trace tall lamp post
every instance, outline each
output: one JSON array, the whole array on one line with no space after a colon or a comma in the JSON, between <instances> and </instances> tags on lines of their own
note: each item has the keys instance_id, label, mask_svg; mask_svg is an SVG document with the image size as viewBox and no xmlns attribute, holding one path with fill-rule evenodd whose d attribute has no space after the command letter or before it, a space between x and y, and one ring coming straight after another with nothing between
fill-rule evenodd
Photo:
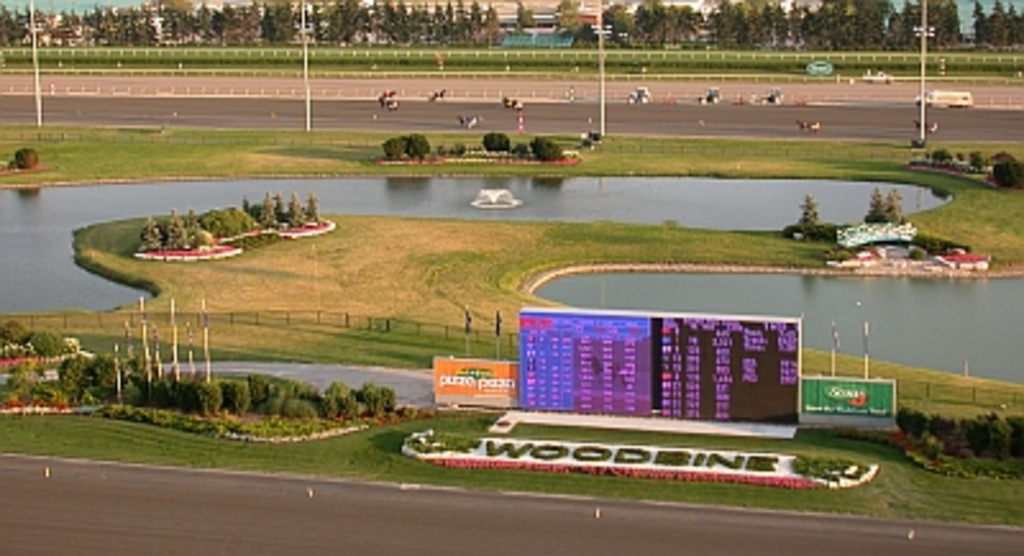
<instances>
[{"instance_id":1,"label":"tall lamp post","mask_svg":"<svg viewBox=\"0 0 1024 556\"><path fill-rule=\"evenodd\" d=\"M37 49L37 32L35 18L35 13L34 0L30 0L30 32L31 38L32 58L34 77L34 94L36 114L36 121L37 127L42 127L42 106L39 67Z\"/></svg>"},{"instance_id":2,"label":"tall lamp post","mask_svg":"<svg viewBox=\"0 0 1024 556\"><path fill-rule=\"evenodd\" d=\"M306 1L301 2L301 32L303 51L303 75L304 91L305 113L305 129L307 132L311 130L311 106L310 89L308 71L308 40L306 24Z\"/></svg>"},{"instance_id":3,"label":"tall lamp post","mask_svg":"<svg viewBox=\"0 0 1024 556\"><path fill-rule=\"evenodd\" d=\"M920 87L919 100L920 106L919 125L919 147L923 149L926 145L926 135L927 131L926 116L926 76L927 42L928 36L933 34L933 30L928 27L927 20L927 12L928 0L921 0L921 23L920 27L914 30L920 35L920 47L921 51L920 64Z\"/></svg>"},{"instance_id":4,"label":"tall lamp post","mask_svg":"<svg viewBox=\"0 0 1024 556\"><path fill-rule=\"evenodd\" d=\"M606 102L605 71L604 30L603 16L604 0L599 1L599 12L597 17L598 27L599 67L599 82L600 126L600 135L603 140L606 134Z\"/></svg>"}]
</instances>

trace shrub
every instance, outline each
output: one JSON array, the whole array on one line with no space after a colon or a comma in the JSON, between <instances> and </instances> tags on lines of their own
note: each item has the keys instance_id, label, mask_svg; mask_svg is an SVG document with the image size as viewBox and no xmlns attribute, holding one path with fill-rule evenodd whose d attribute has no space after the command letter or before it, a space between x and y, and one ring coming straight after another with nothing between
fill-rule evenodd
<instances>
[{"instance_id":1,"label":"shrub","mask_svg":"<svg viewBox=\"0 0 1024 556\"><path fill-rule=\"evenodd\" d=\"M205 382L198 382L194 384L194 390L196 394L198 403L198 412L205 416L214 415L221 410L223 403L223 399L220 387L218 383L214 382L209 383Z\"/></svg>"},{"instance_id":2,"label":"shrub","mask_svg":"<svg viewBox=\"0 0 1024 556\"><path fill-rule=\"evenodd\" d=\"M61 337L51 332L37 332L30 335L29 342L37 355L46 358L55 357L61 354L64 348L64 343Z\"/></svg>"},{"instance_id":3,"label":"shrub","mask_svg":"<svg viewBox=\"0 0 1024 556\"><path fill-rule=\"evenodd\" d=\"M26 170L35 168L38 164L38 154L32 148L21 148L15 152L14 158L12 162L13 167L16 169Z\"/></svg>"},{"instance_id":4,"label":"shrub","mask_svg":"<svg viewBox=\"0 0 1024 556\"><path fill-rule=\"evenodd\" d=\"M347 385L342 382L333 382L324 393L321 406L324 417L331 419L352 419L358 416L359 405L355 394Z\"/></svg>"},{"instance_id":5,"label":"shrub","mask_svg":"<svg viewBox=\"0 0 1024 556\"><path fill-rule=\"evenodd\" d=\"M19 345L28 342L32 332L19 321L13 320L9 320L0 325L0 346L8 344L15 344Z\"/></svg>"},{"instance_id":6,"label":"shrub","mask_svg":"<svg viewBox=\"0 0 1024 556\"><path fill-rule=\"evenodd\" d=\"M1006 420L1011 429L1010 448L1010 453L1013 457L1020 458L1024 458L1024 417L1014 416L1016 417L1008 417Z\"/></svg>"},{"instance_id":7,"label":"shrub","mask_svg":"<svg viewBox=\"0 0 1024 556\"><path fill-rule=\"evenodd\" d=\"M970 250L969 246L951 241L947 239L932 235L922 233L918 233L911 242L912 245L918 247L931 254L939 254L948 252L957 249L964 249L966 252Z\"/></svg>"},{"instance_id":8,"label":"shrub","mask_svg":"<svg viewBox=\"0 0 1024 556\"><path fill-rule=\"evenodd\" d=\"M530 145L531 151L536 158L543 161L550 161L562 159L564 155L563 150L557 143L550 139L542 137L535 137Z\"/></svg>"},{"instance_id":9,"label":"shrub","mask_svg":"<svg viewBox=\"0 0 1024 556\"><path fill-rule=\"evenodd\" d=\"M938 163L944 163L953 160L953 156L951 154L948 150L943 148L935 151L931 154L931 161Z\"/></svg>"},{"instance_id":10,"label":"shrub","mask_svg":"<svg viewBox=\"0 0 1024 556\"><path fill-rule=\"evenodd\" d=\"M1002 187L1020 188L1024 186L1024 164L1017 161L1005 161L994 164L992 171L992 176L996 183Z\"/></svg>"},{"instance_id":11,"label":"shrub","mask_svg":"<svg viewBox=\"0 0 1024 556\"><path fill-rule=\"evenodd\" d=\"M247 378L250 394L252 406L261 406L270 398L270 382L266 376L257 374L250 374Z\"/></svg>"},{"instance_id":12,"label":"shrub","mask_svg":"<svg viewBox=\"0 0 1024 556\"><path fill-rule=\"evenodd\" d=\"M485 134L482 140L482 142L484 149L490 152L506 152L510 150L511 146L511 142L509 138L506 134L495 132Z\"/></svg>"},{"instance_id":13,"label":"shrub","mask_svg":"<svg viewBox=\"0 0 1024 556\"><path fill-rule=\"evenodd\" d=\"M256 222L251 215L242 210L235 208L210 210L199 217L199 225L205 230L217 237L234 237L256 229Z\"/></svg>"},{"instance_id":14,"label":"shrub","mask_svg":"<svg viewBox=\"0 0 1024 556\"><path fill-rule=\"evenodd\" d=\"M363 385L362 389L357 394L357 400L364 405L368 414L373 417L377 417L382 416L394 410L396 401L394 389L384 387L380 387L371 382Z\"/></svg>"},{"instance_id":15,"label":"shrub","mask_svg":"<svg viewBox=\"0 0 1024 556\"><path fill-rule=\"evenodd\" d=\"M969 163L972 168L977 171L981 171L989 165L989 161L982 153L978 151L974 151L969 154Z\"/></svg>"},{"instance_id":16,"label":"shrub","mask_svg":"<svg viewBox=\"0 0 1024 556\"><path fill-rule=\"evenodd\" d=\"M530 156L530 146L525 143L517 143L512 150L512 154L517 157L522 158L526 158Z\"/></svg>"},{"instance_id":17,"label":"shrub","mask_svg":"<svg viewBox=\"0 0 1024 556\"><path fill-rule=\"evenodd\" d=\"M234 414L241 415L245 414L249 410L251 403L251 398L248 383L235 381L225 381L220 383L223 402L223 408L227 411Z\"/></svg>"},{"instance_id":18,"label":"shrub","mask_svg":"<svg viewBox=\"0 0 1024 556\"><path fill-rule=\"evenodd\" d=\"M431 147L427 138L421 134L411 134L405 138L405 152L410 158L417 159L422 159L428 156L431 152Z\"/></svg>"},{"instance_id":19,"label":"shrub","mask_svg":"<svg viewBox=\"0 0 1024 556\"><path fill-rule=\"evenodd\" d=\"M297 399L287 399L281 404L280 415L285 418L310 420L318 418L318 413L314 405L307 400Z\"/></svg>"},{"instance_id":20,"label":"shrub","mask_svg":"<svg viewBox=\"0 0 1024 556\"><path fill-rule=\"evenodd\" d=\"M908 408L902 407L897 411L896 422L897 426L904 432L912 436L919 437L926 430L929 420L927 416L922 412Z\"/></svg>"},{"instance_id":21,"label":"shrub","mask_svg":"<svg viewBox=\"0 0 1024 556\"><path fill-rule=\"evenodd\" d=\"M406 141L405 137L393 137L386 140L382 145L383 150L386 158L390 160L397 160L402 158L406 153Z\"/></svg>"}]
</instances>

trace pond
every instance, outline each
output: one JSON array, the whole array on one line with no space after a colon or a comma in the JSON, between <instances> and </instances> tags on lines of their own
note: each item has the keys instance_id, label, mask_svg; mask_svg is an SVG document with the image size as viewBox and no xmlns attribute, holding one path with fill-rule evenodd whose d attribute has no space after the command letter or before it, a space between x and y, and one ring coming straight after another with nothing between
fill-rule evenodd
<instances>
[{"instance_id":1,"label":"pond","mask_svg":"<svg viewBox=\"0 0 1024 556\"><path fill-rule=\"evenodd\" d=\"M525 178L428 178L264 179L90 186L20 191L0 190L0 267L0 313L37 312L61 309L107 310L136 301L141 293L87 273L73 264L72 230L99 222L170 213L172 209L184 214L192 207L198 212L241 205L243 198L259 203L267 192L282 194L286 202L294 192L304 200L310 192L318 196L323 214L385 215L492 220L571 221L583 222L603 220L650 224L672 221L682 226L712 229L777 230L798 219L804 195L811 194L818 200L823 221L856 222L866 213L873 188L897 189L903 197L905 212L910 213L939 206L947 200L922 188L873 183L799 180L725 180L694 178L579 178L557 179ZM508 189L522 204L513 210L480 210L470 206L481 189Z\"/></svg>"},{"instance_id":2,"label":"pond","mask_svg":"<svg viewBox=\"0 0 1024 556\"><path fill-rule=\"evenodd\" d=\"M561 278L544 286L535 293L543 298L578 307L804 317L803 346L827 352L832 348L832 322L836 322L840 353L862 358L865 352L864 323L869 322L867 344L869 358L960 373L966 360L970 375L1024 383L1024 345L1018 338L1021 314L1019 300L1024 292L1024 281L1017 279L858 278L763 274L692 274L610 273Z\"/></svg>"}]
</instances>

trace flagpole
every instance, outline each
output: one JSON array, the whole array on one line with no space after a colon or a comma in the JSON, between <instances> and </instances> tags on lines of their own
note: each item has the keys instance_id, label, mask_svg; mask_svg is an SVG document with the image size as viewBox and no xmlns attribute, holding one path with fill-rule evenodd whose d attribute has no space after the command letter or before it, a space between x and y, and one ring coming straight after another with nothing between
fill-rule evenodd
<instances>
[{"instance_id":1,"label":"flagpole","mask_svg":"<svg viewBox=\"0 0 1024 556\"><path fill-rule=\"evenodd\" d=\"M864 378L866 381L869 377L869 323L865 320L864 327Z\"/></svg>"},{"instance_id":2,"label":"flagpole","mask_svg":"<svg viewBox=\"0 0 1024 556\"><path fill-rule=\"evenodd\" d=\"M501 359L500 351L501 337L501 328L502 320L500 310L496 311L496 323L495 327L496 339L496 359L499 360Z\"/></svg>"},{"instance_id":3,"label":"flagpole","mask_svg":"<svg viewBox=\"0 0 1024 556\"><path fill-rule=\"evenodd\" d=\"M202 303L203 322L204 330L203 335L204 349L206 380L207 384L211 382L211 368L209 348L209 315L207 311L206 300L203 298Z\"/></svg>"},{"instance_id":4,"label":"flagpole","mask_svg":"<svg viewBox=\"0 0 1024 556\"><path fill-rule=\"evenodd\" d=\"M172 368L176 382L180 380L180 373L178 357L178 337L176 321L175 300L172 298L170 302L170 320L172 328Z\"/></svg>"},{"instance_id":5,"label":"flagpole","mask_svg":"<svg viewBox=\"0 0 1024 556\"><path fill-rule=\"evenodd\" d=\"M831 363L831 376L834 377L836 376L836 345L838 337L837 332L836 325L834 321L832 321L832 336Z\"/></svg>"},{"instance_id":6,"label":"flagpole","mask_svg":"<svg viewBox=\"0 0 1024 556\"><path fill-rule=\"evenodd\" d=\"M145 311L144 298L140 296L139 304L141 327L141 337L143 352L144 366L146 370L147 386L147 397L148 403L152 404L152 369L148 341L147 320Z\"/></svg>"},{"instance_id":7,"label":"flagpole","mask_svg":"<svg viewBox=\"0 0 1024 556\"><path fill-rule=\"evenodd\" d=\"M466 357L470 356L470 342L471 326L472 318L468 304L465 307L465 345Z\"/></svg>"}]
</instances>

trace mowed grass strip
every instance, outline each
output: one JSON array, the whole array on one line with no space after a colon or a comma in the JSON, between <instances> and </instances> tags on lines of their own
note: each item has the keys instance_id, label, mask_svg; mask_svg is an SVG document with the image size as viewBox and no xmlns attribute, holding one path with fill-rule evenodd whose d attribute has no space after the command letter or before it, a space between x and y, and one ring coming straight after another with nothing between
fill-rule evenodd
<instances>
[{"instance_id":1,"label":"mowed grass strip","mask_svg":"<svg viewBox=\"0 0 1024 556\"><path fill-rule=\"evenodd\" d=\"M524 426L514 432L520 438L582 440L600 442L732 450L764 451L850 459L859 462L880 464L883 469L875 481L863 487L841 491L792 491L753 486L679 482L508 471L472 471L438 468L401 456L400 445L410 432L430 429L478 437L486 435L486 428L496 416L460 415L379 428L329 440L287 445L266 445L219 440L138 424L85 417L0 417L0 443L5 452L191 467L286 473L453 486L485 490L502 490L778 509L1024 526L1024 510L1018 502L1024 495L1024 482L955 479L938 476L916 468L893 448L837 438L826 432L806 431L792 441L701 437Z\"/></svg>"}]
</instances>

